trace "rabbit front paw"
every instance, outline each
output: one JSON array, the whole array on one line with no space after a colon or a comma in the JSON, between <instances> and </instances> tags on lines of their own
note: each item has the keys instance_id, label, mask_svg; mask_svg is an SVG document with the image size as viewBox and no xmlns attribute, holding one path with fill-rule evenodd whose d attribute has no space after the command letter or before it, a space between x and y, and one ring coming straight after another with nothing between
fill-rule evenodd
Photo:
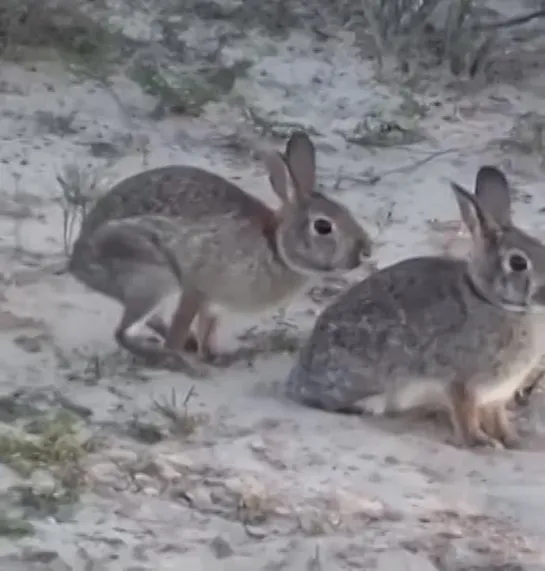
<instances>
[{"instance_id":1,"label":"rabbit front paw","mask_svg":"<svg viewBox=\"0 0 545 571\"><path fill-rule=\"evenodd\" d=\"M504 403L496 404L484 407L480 410L480 427L486 434L502 443L504 447L512 449L520 447L520 437L508 418L508 413Z\"/></svg>"},{"instance_id":2,"label":"rabbit front paw","mask_svg":"<svg viewBox=\"0 0 545 571\"><path fill-rule=\"evenodd\" d=\"M499 440L488 435L481 430L472 434L462 435L455 433L452 437L448 439L448 443L458 448L481 448L504 449L504 444Z\"/></svg>"}]
</instances>

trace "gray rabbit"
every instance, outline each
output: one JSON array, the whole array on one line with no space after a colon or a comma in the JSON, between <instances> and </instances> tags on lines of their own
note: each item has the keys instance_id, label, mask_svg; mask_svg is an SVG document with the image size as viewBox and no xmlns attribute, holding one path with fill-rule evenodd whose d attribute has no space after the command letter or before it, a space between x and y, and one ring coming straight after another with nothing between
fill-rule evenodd
<instances>
[{"instance_id":1,"label":"gray rabbit","mask_svg":"<svg viewBox=\"0 0 545 571\"><path fill-rule=\"evenodd\" d=\"M472 251L467 261L444 257L415 257L398 262L371 275L348 290L321 314L287 381L287 393L291 398L311 406L332 411L380 415L422 408L445 410L450 414L456 442L460 445L516 446L519 437L507 418L506 406L537 364L541 356L536 329L545 300L545 245L512 224L509 185L501 171L491 166L484 166L478 171L474 196L456 183L451 183L463 221L472 237Z\"/></svg>"},{"instance_id":2,"label":"gray rabbit","mask_svg":"<svg viewBox=\"0 0 545 571\"><path fill-rule=\"evenodd\" d=\"M188 367L180 350L196 348L203 359L212 357L211 341L217 320L211 309L212 303L240 312L253 312L280 305L307 283L309 276L353 270L371 255L371 239L346 208L315 190L315 147L306 134L296 131L289 137L284 154L274 151L263 153L271 185L282 204L276 211L221 176L192 166L169 166L145 171L123 180L100 198L84 220L69 263L69 270L77 279L91 288L120 302L125 309L115 333L117 342L132 353L153 362L176 369ZM157 314L166 298L180 289L182 294L170 327ZM154 343L135 333L143 323L164 339L164 344ZM190 327L197 318L197 337L190 336Z\"/></svg>"}]
</instances>

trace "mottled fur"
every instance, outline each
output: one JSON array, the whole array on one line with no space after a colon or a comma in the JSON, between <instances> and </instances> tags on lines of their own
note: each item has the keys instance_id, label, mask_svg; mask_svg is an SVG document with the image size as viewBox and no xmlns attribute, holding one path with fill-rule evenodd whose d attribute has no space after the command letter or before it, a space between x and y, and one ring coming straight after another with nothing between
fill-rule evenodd
<instances>
[{"instance_id":1,"label":"mottled fur","mask_svg":"<svg viewBox=\"0 0 545 571\"><path fill-rule=\"evenodd\" d=\"M506 405L515 395L539 361L541 354L536 332L537 315L532 311L541 308L545 300L545 246L512 224L508 183L502 173L494 167L482 167L477 175L475 196L453 183L452 187L464 222L471 234L473 249L468 261L437 257L419 257L404 260L371 275L347 291L321 314L287 381L287 393L294 399L326 410L378 414L397 413L416 408L446 409L450 413L456 439L459 443L514 446L518 438L506 415Z\"/></svg>"},{"instance_id":2,"label":"mottled fur","mask_svg":"<svg viewBox=\"0 0 545 571\"><path fill-rule=\"evenodd\" d=\"M271 185L281 201L281 207L275 211L231 182L210 172L191 166L168 166L145 171L125 179L100 198L84 221L70 261L70 272L84 284L122 303L126 310L116 331L117 341L133 353L163 362L170 359L183 364L180 349L188 344L197 345L203 358L209 354L216 321L209 308L212 303L237 311L252 312L281 304L307 282L309 275L350 270L357 267L371 251L371 240L347 209L315 190L315 149L309 138L302 132L295 132L288 141L284 155L274 152L264 154ZM162 323L156 312L164 299L181 288L183 292L170 327ZM164 347L134 336L135 326L145 323L166 339ZM316 232L315 220L325 221L332 226L328 235ZM197 340L189 336L190 326L197 317Z\"/></svg>"}]
</instances>

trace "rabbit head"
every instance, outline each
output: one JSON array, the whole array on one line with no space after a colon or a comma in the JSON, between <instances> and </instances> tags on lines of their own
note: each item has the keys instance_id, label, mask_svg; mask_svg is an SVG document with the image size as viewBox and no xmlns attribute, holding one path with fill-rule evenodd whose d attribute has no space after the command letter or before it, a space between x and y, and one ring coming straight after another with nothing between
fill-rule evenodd
<instances>
[{"instance_id":1,"label":"rabbit head","mask_svg":"<svg viewBox=\"0 0 545 571\"><path fill-rule=\"evenodd\" d=\"M462 219L471 236L472 246L469 258L469 276L474 286L488 301L511 311L539 310L545 306L545 245L515 226L512 221L510 192L508 183L503 173L497 168L490 166L482 166L477 173L474 195L455 183L451 183L458 203Z\"/></svg>"},{"instance_id":2,"label":"rabbit head","mask_svg":"<svg viewBox=\"0 0 545 571\"><path fill-rule=\"evenodd\" d=\"M297 130L292 134L287 143L285 153L269 152L264 156L269 172L269 179L274 191L282 201L282 205L277 214L276 244L280 255L285 263L292 269L303 274L325 274L351 270L360 266L365 259L371 257L372 241L368 234L356 220L349 210L337 202L326 197L315 189L316 179L316 166L314 145L306 134Z\"/></svg>"}]
</instances>

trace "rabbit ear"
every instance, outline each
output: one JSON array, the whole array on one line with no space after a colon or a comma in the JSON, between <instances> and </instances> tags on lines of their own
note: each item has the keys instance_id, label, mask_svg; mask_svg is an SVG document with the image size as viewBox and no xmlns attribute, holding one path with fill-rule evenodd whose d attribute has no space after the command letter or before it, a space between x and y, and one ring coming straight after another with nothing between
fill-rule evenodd
<instances>
[{"instance_id":1,"label":"rabbit ear","mask_svg":"<svg viewBox=\"0 0 545 571\"><path fill-rule=\"evenodd\" d=\"M500 233L500 228L495 219L490 216L481 206L475 196L455 182L451 182L451 186L457 200L462 219L472 236L474 240L481 239L490 239L496 236Z\"/></svg>"},{"instance_id":2,"label":"rabbit ear","mask_svg":"<svg viewBox=\"0 0 545 571\"><path fill-rule=\"evenodd\" d=\"M315 188L316 176L316 169L315 148L307 134L302 131L294 131L287 142L284 156L291 176L296 194L299 198L303 198L312 192Z\"/></svg>"},{"instance_id":3,"label":"rabbit ear","mask_svg":"<svg viewBox=\"0 0 545 571\"><path fill-rule=\"evenodd\" d=\"M491 166L484 166L479 169L476 179L475 192L479 203L482 207L496 222L500 227L511 226L511 203L509 186L505 176L498 168Z\"/></svg>"},{"instance_id":4,"label":"rabbit ear","mask_svg":"<svg viewBox=\"0 0 545 571\"><path fill-rule=\"evenodd\" d=\"M268 152L264 152L262 156L269 173L269 181L274 191L283 203L287 203L289 201L288 190L288 180L286 168L286 165L280 153L273 151Z\"/></svg>"}]
</instances>

